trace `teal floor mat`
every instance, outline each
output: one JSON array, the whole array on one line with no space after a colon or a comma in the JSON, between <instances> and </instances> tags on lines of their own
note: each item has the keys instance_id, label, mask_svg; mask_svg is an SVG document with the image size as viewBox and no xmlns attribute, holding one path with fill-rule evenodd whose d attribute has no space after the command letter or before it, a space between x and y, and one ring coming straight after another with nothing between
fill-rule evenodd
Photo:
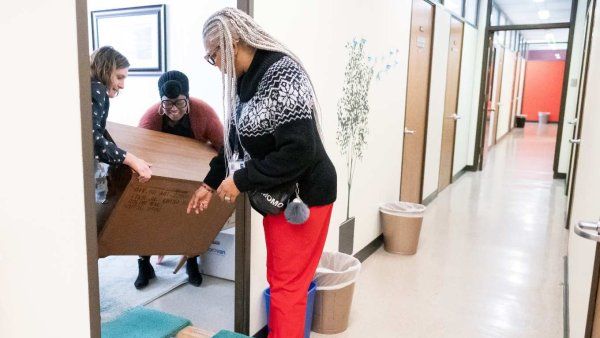
<instances>
[{"instance_id":1,"label":"teal floor mat","mask_svg":"<svg viewBox=\"0 0 600 338\"><path fill-rule=\"evenodd\" d=\"M166 313L141 307L137 307L126 312L115 320L102 324L101 333L101 338L166 338L171 337L187 326L192 325L189 320Z\"/></svg>"},{"instance_id":2,"label":"teal floor mat","mask_svg":"<svg viewBox=\"0 0 600 338\"><path fill-rule=\"evenodd\" d=\"M243 338L250 337L245 335L244 335L228 331L224 330L222 330L212 337L214 338Z\"/></svg>"}]
</instances>

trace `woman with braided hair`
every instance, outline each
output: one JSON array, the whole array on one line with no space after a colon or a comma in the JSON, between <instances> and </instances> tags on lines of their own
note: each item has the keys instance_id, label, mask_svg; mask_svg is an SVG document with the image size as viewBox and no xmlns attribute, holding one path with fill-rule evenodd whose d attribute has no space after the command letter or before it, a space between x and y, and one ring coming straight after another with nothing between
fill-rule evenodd
<instances>
[{"instance_id":1,"label":"woman with braided hair","mask_svg":"<svg viewBox=\"0 0 600 338\"><path fill-rule=\"evenodd\" d=\"M320 136L319 117L320 110L312 83L300 60L288 49L260 27L250 16L237 9L225 8L212 15L204 25L203 36L207 61L221 70L223 84L224 146L210 164L211 168L204 181L189 202L187 212L199 213L205 210L214 194L226 202L233 203L240 192L267 191L284 185L297 184L300 198L308 205L310 213L307 220L301 224L291 224L283 214L266 214L263 221L267 251L267 277L271 290L269 338L294 338L303 337L307 295L307 291L321 256L326 238L337 186L335 169L325 150Z\"/></svg>"}]
</instances>

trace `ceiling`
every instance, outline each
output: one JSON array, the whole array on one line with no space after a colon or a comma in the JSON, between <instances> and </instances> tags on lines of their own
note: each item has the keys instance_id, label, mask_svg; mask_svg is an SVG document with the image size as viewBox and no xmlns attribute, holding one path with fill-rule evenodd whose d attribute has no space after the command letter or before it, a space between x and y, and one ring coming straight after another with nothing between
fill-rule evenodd
<instances>
[{"instance_id":1,"label":"ceiling","mask_svg":"<svg viewBox=\"0 0 600 338\"><path fill-rule=\"evenodd\" d=\"M519 31L528 43L539 43L543 42L552 43L564 43L568 42L568 36L569 30L565 28L566 29L553 29L545 30L547 29Z\"/></svg>"},{"instance_id":2,"label":"ceiling","mask_svg":"<svg viewBox=\"0 0 600 338\"><path fill-rule=\"evenodd\" d=\"M535 24L548 23L569 22L570 20L571 6L572 0L494 0L494 2L509 19L512 24ZM547 19L542 19L538 14L539 11L548 11L549 15Z\"/></svg>"}]
</instances>

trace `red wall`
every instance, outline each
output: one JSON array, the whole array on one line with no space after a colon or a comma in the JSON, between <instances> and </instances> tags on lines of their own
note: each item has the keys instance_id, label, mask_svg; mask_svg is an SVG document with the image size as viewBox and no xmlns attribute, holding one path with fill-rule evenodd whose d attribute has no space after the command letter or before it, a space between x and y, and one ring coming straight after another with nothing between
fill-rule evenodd
<instances>
[{"instance_id":1,"label":"red wall","mask_svg":"<svg viewBox=\"0 0 600 338\"><path fill-rule=\"evenodd\" d=\"M527 121L538 121L538 111L550 112L550 116L549 120L552 122L558 122L560 108L565 62L561 60L551 61L536 61L528 60L526 65L525 80L524 84L522 114L527 115Z\"/></svg>"}]
</instances>

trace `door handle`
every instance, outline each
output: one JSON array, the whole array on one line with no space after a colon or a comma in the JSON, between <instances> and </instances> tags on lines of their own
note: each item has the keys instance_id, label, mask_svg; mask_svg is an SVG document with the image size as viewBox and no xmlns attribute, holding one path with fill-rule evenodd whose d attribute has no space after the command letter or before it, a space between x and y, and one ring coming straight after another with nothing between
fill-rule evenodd
<instances>
[{"instance_id":1,"label":"door handle","mask_svg":"<svg viewBox=\"0 0 600 338\"><path fill-rule=\"evenodd\" d=\"M581 141L581 139L569 139L569 142L572 144L579 145Z\"/></svg>"},{"instance_id":2,"label":"door handle","mask_svg":"<svg viewBox=\"0 0 600 338\"><path fill-rule=\"evenodd\" d=\"M488 111L495 111L495 109L491 108L489 109L485 109Z\"/></svg>"},{"instance_id":3,"label":"door handle","mask_svg":"<svg viewBox=\"0 0 600 338\"><path fill-rule=\"evenodd\" d=\"M574 125L577 124L578 120L577 118L574 119L568 122L568 124Z\"/></svg>"},{"instance_id":4,"label":"door handle","mask_svg":"<svg viewBox=\"0 0 600 338\"><path fill-rule=\"evenodd\" d=\"M404 134L412 134L410 135L417 133L413 130L409 130L407 127L405 127L404 132Z\"/></svg>"},{"instance_id":5,"label":"door handle","mask_svg":"<svg viewBox=\"0 0 600 338\"><path fill-rule=\"evenodd\" d=\"M576 224L574 230L576 234L584 238L592 240L600 243L600 222L591 222L581 221Z\"/></svg>"}]
</instances>

